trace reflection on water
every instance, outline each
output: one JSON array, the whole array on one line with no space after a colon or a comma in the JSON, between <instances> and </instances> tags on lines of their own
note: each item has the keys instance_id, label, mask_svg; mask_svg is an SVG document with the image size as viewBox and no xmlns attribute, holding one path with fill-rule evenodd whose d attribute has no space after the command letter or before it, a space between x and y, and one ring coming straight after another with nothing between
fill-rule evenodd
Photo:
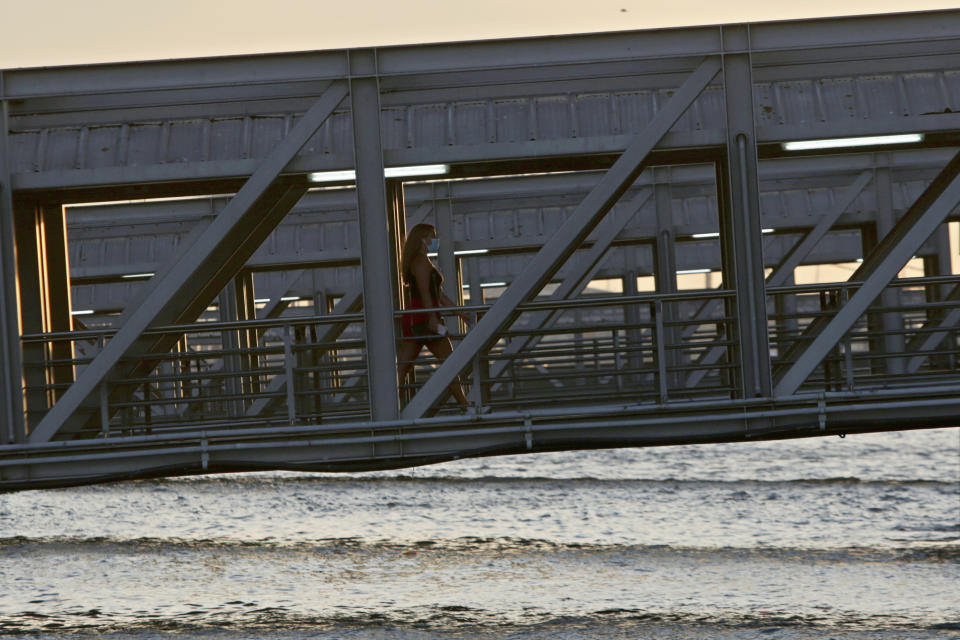
<instances>
[{"instance_id":1,"label":"reflection on water","mask_svg":"<svg viewBox=\"0 0 960 640\"><path fill-rule=\"evenodd\" d=\"M342 476L275 473L147 481L0 496L0 633L39 632L51 638L119 631L140 640L171 632L228 639L244 637L297 637L291 629L311 630L311 637L400 638L421 637L636 637L640 630L654 638L865 637L908 631L913 638L960 637L960 429L796 441L544 454L463 461L411 470Z\"/></svg>"}]
</instances>

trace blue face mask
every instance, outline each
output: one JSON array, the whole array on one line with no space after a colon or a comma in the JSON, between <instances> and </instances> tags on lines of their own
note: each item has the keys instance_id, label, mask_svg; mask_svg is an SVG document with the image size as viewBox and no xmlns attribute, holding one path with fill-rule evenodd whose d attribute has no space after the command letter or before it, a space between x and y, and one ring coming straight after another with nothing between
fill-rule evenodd
<instances>
[{"instance_id":1,"label":"blue face mask","mask_svg":"<svg viewBox=\"0 0 960 640\"><path fill-rule=\"evenodd\" d=\"M439 246L439 242L437 238L432 238L427 245L427 249L428 253L434 253L438 252Z\"/></svg>"}]
</instances>

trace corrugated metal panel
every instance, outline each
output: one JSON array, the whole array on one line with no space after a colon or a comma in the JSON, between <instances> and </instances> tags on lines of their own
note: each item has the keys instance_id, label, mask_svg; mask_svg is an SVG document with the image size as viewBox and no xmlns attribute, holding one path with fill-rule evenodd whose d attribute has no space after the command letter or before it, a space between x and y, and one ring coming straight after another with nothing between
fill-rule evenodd
<instances>
[{"instance_id":1,"label":"corrugated metal panel","mask_svg":"<svg viewBox=\"0 0 960 640\"><path fill-rule=\"evenodd\" d=\"M384 109L382 116L384 149L436 148L451 145L467 145L616 135L641 131L672 92L638 91L514 98L480 102L444 103ZM247 117L179 120L102 126L61 128L12 132L13 166L16 173L174 163L239 160L264 157L283 137L297 116L265 114ZM351 114L347 111L335 113L307 143L299 155L352 154ZM692 130L721 126L722 96L718 90L707 90L673 130Z\"/></svg>"},{"instance_id":2,"label":"corrugated metal panel","mask_svg":"<svg viewBox=\"0 0 960 640\"><path fill-rule=\"evenodd\" d=\"M960 70L950 69L918 73L867 75L850 77L816 78L756 84L754 89L758 123L791 125L824 122L841 122L853 119L890 119L960 110L956 97L960 95Z\"/></svg>"},{"instance_id":3,"label":"corrugated metal panel","mask_svg":"<svg viewBox=\"0 0 960 640\"><path fill-rule=\"evenodd\" d=\"M558 140L640 133L671 95L671 90L640 90L541 96L518 96L507 99L426 104L385 108L382 115L384 149L433 149L447 146ZM28 172L262 158L280 141L296 119L292 114L264 114L245 117L182 120L13 132L11 138L14 172ZM960 110L960 70L932 72L803 79L756 84L757 124L794 125L849 122L855 120L884 119ZM347 110L335 113L301 150L301 155L351 154L351 115ZM708 88L673 127L673 132L723 129L723 97L720 89Z\"/></svg>"}]
</instances>

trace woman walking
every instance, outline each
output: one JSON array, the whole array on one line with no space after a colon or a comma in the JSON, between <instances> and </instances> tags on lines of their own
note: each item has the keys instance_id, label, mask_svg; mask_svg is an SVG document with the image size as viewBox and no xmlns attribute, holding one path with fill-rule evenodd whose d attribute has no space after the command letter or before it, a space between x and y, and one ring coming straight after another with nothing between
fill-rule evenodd
<instances>
[{"instance_id":1,"label":"woman walking","mask_svg":"<svg viewBox=\"0 0 960 640\"><path fill-rule=\"evenodd\" d=\"M401 273L404 285L408 292L409 309L427 309L445 306L457 306L442 291L443 276L427 255L438 250L438 242L435 229L432 225L420 223L414 226L408 234L402 250ZM445 360L453 350L451 342L438 312L404 314L401 322L402 338L398 352L398 378L400 385L413 365L424 345L441 361ZM466 409L469 404L458 380L449 386L448 391L462 408ZM470 318L461 312L461 317L469 324Z\"/></svg>"}]
</instances>

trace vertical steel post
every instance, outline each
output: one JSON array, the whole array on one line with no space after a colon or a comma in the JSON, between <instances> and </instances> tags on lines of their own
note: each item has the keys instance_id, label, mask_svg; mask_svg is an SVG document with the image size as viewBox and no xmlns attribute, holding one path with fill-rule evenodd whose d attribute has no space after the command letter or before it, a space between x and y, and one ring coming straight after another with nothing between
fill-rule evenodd
<instances>
[{"instance_id":1,"label":"vertical steel post","mask_svg":"<svg viewBox=\"0 0 960 640\"><path fill-rule=\"evenodd\" d=\"M936 231L932 240L936 255L926 258L924 268L924 275L948 276L952 274L952 261L950 253L950 244L948 223L944 223ZM942 300L949 295L951 286L947 284L931 287L931 300Z\"/></svg>"},{"instance_id":2,"label":"vertical steel post","mask_svg":"<svg viewBox=\"0 0 960 640\"><path fill-rule=\"evenodd\" d=\"M844 358L845 377L848 391L853 392L855 388L854 373L855 375L852 353L851 339L849 333L846 333L842 341L842 346ZM840 288L840 305L845 306L849 300L849 289L845 286Z\"/></svg>"},{"instance_id":3,"label":"vertical steel post","mask_svg":"<svg viewBox=\"0 0 960 640\"><path fill-rule=\"evenodd\" d=\"M1 424L0 441L8 443L22 443L26 437L23 395L20 344L20 328L18 308L18 282L16 276L13 199L10 177L11 170L8 161L8 125L7 102L3 98L3 76L0 70L0 271L5 275L0 281L0 418Z\"/></svg>"},{"instance_id":4,"label":"vertical steel post","mask_svg":"<svg viewBox=\"0 0 960 640\"><path fill-rule=\"evenodd\" d=\"M47 312L48 316L46 323L50 332L68 332L73 330L69 266L65 210L61 203L41 205L39 213L42 219L43 233L43 254L46 277ZM52 392L52 399L55 403L74 379L74 366L67 362L74 358L73 341L57 341L50 345L49 352L52 359L61 362L51 367L51 382L56 386Z\"/></svg>"},{"instance_id":5,"label":"vertical steel post","mask_svg":"<svg viewBox=\"0 0 960 640\"><path fill-rule=\"evenodd\" d=\"M357 194L360 222L361 258L364 299L363 309L370 410L372 419L376 421L396 419L399 415L394 314L395 285L397 264L391 261L391 227L389 223L382 153L380 98L374 50L350 51L350 94L352 107Z\"/></svg>"},{"instance_id":6,"label":"vertical steel post","mask_svg":"<svg viewBox=\"0 0 960 640\"><path fill-rule=\"evenodd\" d=\"M932 239L936 254L924 257L924 276L950 276L953 270L950 249L949 226L945 222L937 230ZM928 303L945 301L949 299L952 285L946 284L926 286L925 291L925 296ZM941 367L951 370L955 369L956 356L949 347L946 354L939 354L930 361ZM941 326L947 314L947 309L927 309L925 327L935 325ZM913 341L910 340L906 349L908 353L913 353ZM909 357L906 362L908 372L912 373L911 369L913 362ZM952 333L947 345L956 343L955 334Z\"/></svg>"},{"instance_id":7,"label":"vertical steel post","mask_svg":"<svg viewBox=\"0 0 960 640\"><path fill-rule=\"evenodd\" d=\"M221 337L221 347L224 351L222 371L226 374L223 384L223 392L227 399L224 404L228 414L234 416L243 414L241 400L242 390L239 377L241 368L239 351L240 343L239 332L235 329L222 329L220 333ZM221 322L236 322L238 318L238 309L237 292L235 281L231 281L221 292L218 296L218 317Z\"/></svg>"},{"instance_id":8,"label":"vertical steel post","mask_svg":"<svg viewBox=\"0 0 960 640\"><path fill-rule=\"evenodd\" d=\"M630 372L627 378L628 384L633 385L638 384L642 378L640 371L643 367L643 332L639 325L642 321L640 304L629 304L624 308L625 318L627 325L625 345L628 355L625 361ZM635 296L639 293L637 284L638 272L630 269L622 278L622 287L624 296ZM635 256L631 256L631 261L636 262Z\"/></svg>"},{"instance_id":9,"label":"vertical steel post","mask_svg":"<svg viewBox=\"0 0 960 640\"><path fill-rule=\"evenodd\" d=\"M663 312L663 308L662 301L658 299L653 303L652 314L654 316L656 336L655 336L658 383L659 391L659 403L665 403L668 401L668 391L667 370L664 341L662 335L664 331Z\"/></svg>"},{"instance_id":10,"label":"vertical steel post","mask_svg":"<svg viewBox=\"0 0 960 640\"><path fill-rule=\"evenodd\" d=\"M728 215L721 215L721 238L727 245L732 264L725 264L724 282L733 283L736 291L737 340L743 397L769 396L772 390L761 236L753 91L751 60L749 50L749 25L735 25L723 28L724 50L737 52L724 55L723 70L727 137L726 143Z\"/></svg>"},{"instance_id":11,"label":"vertical steel post","mask_svg":"<svg viewBox=\"0 0 960 640\"><path fill-rule=\"evenodd\" d=\"M455 290L458 281L457 277L456 258L454 254L454 239L452 209L452 204L445 189L435 191L436 198L434 208L436 223L436 229L439 241L438 266L444 278L444 289L448 296L456 303L458 295ZM451 333L459 333L459 323L456 316L448 315L445 320L447 330Z\"/></svg>"},{"instance_id":12,"label":"vertical steel post","mask_svg":"<svg viewBox=\"0 0 960 640\"><path fill-rule=\"evenodd\" d=\"M671 294L677 292L676 262L672 204L672 195L670 183L670 168L664 167L654 169L656 212L656 226L657 232L655 248L656 265L655 270L656 291L660 294ZM658 330L657 338L663 345L665 352L665 366L670 369L676 368L677 360L677 350L667 348L677 343L675 327L666 325L676 318L673 305L668 302L659 306L663 316L657 321L664 324L662 332ZM672 376L668 375L667 380L668 384L673 384Z\"/></svg>"},{"instance_id":13,"label":"vertical steel post","mask_svg":"<svg viewBox=\"0 0 960 640\"><path fill-rule=\"evenodd\" d=\"M110 429L109 395L109 391L105 382L100 385L100 415L101 433L103 437L108 437Z\"/></svg>"},{"instance_id":14,"label":"vertical steel post","mask_svg":"<svg viewBox=\"0 0 960 640\"><path fill-rule=\"evenodd\" d=\"M387 201L387 218L390 246L390 254L389 258L390 264L394 266L391 279L394 283L393 305L395 310L401 308L401 292L404 284L398 267L400 263L403 246L407 231L407 225L403 181L399 179L391 179L385 181L385 186Z\"/></svg>"},{"instance_id":15,"label":"vertical steel post","mask_svg":"<svg viewBox=\"0 0 960 640\"><path fill-rule=\"evenodd\" d=\"M788 347L799 333L799 325L797 315L797 295L792 294L781 294L776 297L775 303L778 320L777 344L778 356L782 356ZM783 286L795 286L795 275L791 272L783 277Z\"/></svg>"},{"instance_id":16,"label":"vertical steel post","mask_svg":"<svg viewBox=\"0 0 960 640\"><path fill-rule=\"evenodd\" d=\"M259 358L255 351L258 345L257 331L253 329L240 329L238 333L240 354L238 358L242 374L240 379L244 397L259 393L259 381L256 371L259 366ZM236 293L237 319L243 321L257 319L256 310L253 273L248 270L242 270L234 279L234 285ZM240 404L246 404L245 400Z\"/></svg>"},{"instance_id":17,"label":"vertical steel post","mask_svg":"<svg viewBox=\"0 0 960 640\"><path fill-rule=\"evenodd\" d=\"M291 325L285 323L283 334L284 356L284 376L286 380L286 399L288 418L291 425L296 423L296 405L293 348L293 333Z\"/></svg>"},{"instance_id":18,"label":"vertical steel post","mask_svg":"<svg viewBox=\"0 0 960 640\"><path fill-rule=\"evenodd\" d=\"M37 202L20 200L14 205L13 219L16 253L16 281L18 288L19 326L24 334L45 333L49 328L47 321L49 300L47 294L44 253L43 222ZM20 348L23 370L24 398L26 403L26 427L29 432L40 422L51 405L50 382L47 344L40 342L27 342Z\"/></svg>"},{"instance_id":19,"label":"vertical steel post","mask_svg":"<svg viewBox=\"0 0 960 640\"><path fill-rule=\"evenodd\" d=\"M884 368L889 375L902 375L905 371L905 364L902 357L889 357L894 354L903 354L905 350L904 324L901 312L883 312L881 316L883 335L883 350L886 356ZM889 234L895 225L892 201L893 195L889 169L886 162L876 169L875 182L877 205L877 236L880 241ZM887 308L895 308L901 305L900 289L896 287L888 287L881 293L880 302L881 306Z\"/></svg>"}]
</instances>

